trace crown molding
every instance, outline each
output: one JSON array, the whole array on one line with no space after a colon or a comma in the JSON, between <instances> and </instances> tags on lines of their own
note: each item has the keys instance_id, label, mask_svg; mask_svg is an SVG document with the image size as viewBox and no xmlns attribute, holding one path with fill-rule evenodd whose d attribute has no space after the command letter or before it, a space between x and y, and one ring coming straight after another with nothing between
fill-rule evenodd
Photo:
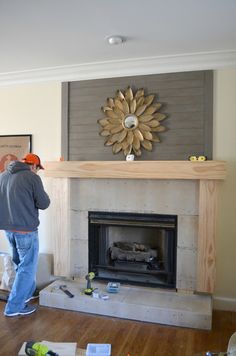
<instances>
[{"instance_id":1,"label":"crown molding","mask_svg":"<svg viewBox=\"0 0 236 356\"><path fill-rule=\"evenodd\" d=\"M60 66L13 72L0 73L0 86L4 86L29 83L33 83L53 81L63 82L96 79L117 77L142 75L177 72L201 70L213 70L227 68L232 68L236 67L236 51L219 51L217 52L187 53L189 54L152 57L146 57L130 59L107 61L64 66Z\"/></svg>"}]
</instances>

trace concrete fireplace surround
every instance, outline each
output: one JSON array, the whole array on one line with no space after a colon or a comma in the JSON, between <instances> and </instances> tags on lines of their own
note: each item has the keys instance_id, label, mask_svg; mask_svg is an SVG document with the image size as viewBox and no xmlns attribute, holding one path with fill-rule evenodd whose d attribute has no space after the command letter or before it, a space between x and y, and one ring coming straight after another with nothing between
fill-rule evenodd
<instances>
[{"instance_id":1,"label":"concrete fireplace surround","mask_svg":"<svg viewBox=\"0 0 236 356\"><path fill-rule=\"evenodd\" d=\"M112 161L92 162L64 161L66 162L45 162L44 180L52 200L51 213L55 222L51 228L52 239L55 243L54 250L54 267L55 275L60 276L75 277L75 282L68 279L66 283L75 294L75 298L70 299L54 286L49 286L40 293L40 303L43 305L144 321L206 329L211 329L212 308L211 297L214 290L215 276L215 230L218 181L225 179L226 173L225 162L219 161L194 162L184 161L145 161L123 162ZM148 288L137 286L122 286L121 291L117 296L112 295L108 301L99 301L87 296L81 295L81 291L85 286L84 276L88 273L88 211L102 211L169 214L178 215L176 290L161 290L157 288ZM105 283L94 282L101 291L105 292Z\"/></svg>"}]
</instances>

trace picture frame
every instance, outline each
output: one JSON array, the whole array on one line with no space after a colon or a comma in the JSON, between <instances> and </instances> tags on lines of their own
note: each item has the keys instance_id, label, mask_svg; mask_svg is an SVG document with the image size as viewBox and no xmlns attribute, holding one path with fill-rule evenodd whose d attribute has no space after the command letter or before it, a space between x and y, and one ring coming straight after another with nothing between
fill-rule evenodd
<instances>
[{"instance_id":1,"label":"picture frame","mask_svg":"<svg viewBox=\"0 0 236 356\"><path fill-rule=\"evenodd\" d=\"M9 163L10 162L14 160L21 160L26 154L31 152L32 148L32 135L30 134L21 134L19 135L0 135L0 173L4 171Z\"/></svg>"}]
</instances>

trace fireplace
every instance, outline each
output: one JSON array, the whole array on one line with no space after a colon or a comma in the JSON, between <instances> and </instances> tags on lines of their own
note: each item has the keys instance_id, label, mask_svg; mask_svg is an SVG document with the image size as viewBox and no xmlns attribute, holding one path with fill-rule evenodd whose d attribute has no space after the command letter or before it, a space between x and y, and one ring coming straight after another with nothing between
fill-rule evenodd
<instances>
[{"instance_id":1,"label":"fireplace","mask_svg":"<svg viewBox=\"0 0 236 356\"><path fill-rule=\"evenodd\" d=\"M90 211L88 215L89 225L89 270L95 272L96 278L102 280L111 280L131 284L160 287L176 288L176 268L177 216L173 215L149 214L144 214L124 212L94 212Z\"/></svg>"},{"instance_id":2,"label":"fireplace","mask_svg":"<svg viewBox=\"0 0 236 356\"><path fill-rule=\"evenodd\" d=\"M64 294L51 292L51 285L46 293L41 293L40 303L44 305L58 307L104 315L182 326L197 327L207 329L211 328L212 303L211 298L214 289L215 275L215 229L218 185L218 181L225 179L226 171L225 163L218 161L195 162L185 161L170 161L96 162L65 162L47 162L45 173L52 202L50 209L52 215L50 221L57 221L50 227L54 243L54 273L58 276L75 276L75 285L70 287L78 294L78 298L65 298ZM123 242L120 236L112 240L111 232L116 227L110 224L114 217L105 224L95 223L89 228L88 221L92 221L90 213L105 212L109 214L141 214L174 217L177 231L176 236L176 261L172 267L177 269L172 280L173 289L153 288L139 285L130 285L123 282L119 293L112 295L109 302L98 304L98 300L77 293L85 286L85 276L91 267L89 248L90 242L90 229L100 226L105 232L105 252L115 242ZM156 249L148 240L137 240L135 236L131 242L143 245L148 244L152 251ZM136 227L117 225L116 230L135 231ZM106 282L95 280L94 285L105 290ZM122 258L118 263L120 269L118 278L124 272ZM99 259L92 262L96 268L102 263ZM98 274L104 273L111 270L100 268ZM130 270L128 277L134 276L136 270ZM106 255L103 250L102 257L107 264ZM156 254L160 256L159 247L159 243ZM150 231L155 228L144 226ZM99 245L95 245L94 250L98 250ZM139 270L143 276L145 271Z\"/></svg>"}]
</instances>

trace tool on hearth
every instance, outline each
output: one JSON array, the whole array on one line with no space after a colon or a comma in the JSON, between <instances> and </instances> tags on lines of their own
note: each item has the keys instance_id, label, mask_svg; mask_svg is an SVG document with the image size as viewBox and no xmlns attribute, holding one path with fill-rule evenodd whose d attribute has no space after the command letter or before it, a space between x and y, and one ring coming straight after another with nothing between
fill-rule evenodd
<instances>
[{"instance_id":1,"label":"tool on hearth","mask_svg":"<svg viewBox=\"0 0 236 356\"><path fill-rule=\"evenodd\" d=\"M68 290L66 285L60 285L59 288L61 290L69 297L72 298L75 296Z\"/></svg>"},{"instance_id":2,"label":"tool on hearth","mask_svg":"<svg viewBox=\"0 0 236 356\"><path fill-rule=\"evenodd\" d=\"M120 288L120 283L114 282L110 282L108 283L106 288L107 292L112 293L118 293Z\"/></svg>"},{"instance_id":3,"label":"tool on hearth","mask_svg":"<svg viewBox=\"0 0 236 356\"><path fill-rule=\"evenodd\" d=\"M31 341L27 341L25 347L25 351L26 355L33 356L59 356L58 353L56 353L49 349L47 346L40 342Z\"/></svg>"},{"instance_id":4,"label":"tool on hearth","mask_svg":"<svg viewBox=\"0 0 236 356\"><path fill-rule=\"evenodd\" d=\"M96 288L92 288L91 283L91 282L95 277L95 273L93 272L89 272L85 277L85 278L87 281L87 285L85 291L84 289L84 294L88 295L92 295L92 294L95 289Z\"/></svg>"}]
</instances>

